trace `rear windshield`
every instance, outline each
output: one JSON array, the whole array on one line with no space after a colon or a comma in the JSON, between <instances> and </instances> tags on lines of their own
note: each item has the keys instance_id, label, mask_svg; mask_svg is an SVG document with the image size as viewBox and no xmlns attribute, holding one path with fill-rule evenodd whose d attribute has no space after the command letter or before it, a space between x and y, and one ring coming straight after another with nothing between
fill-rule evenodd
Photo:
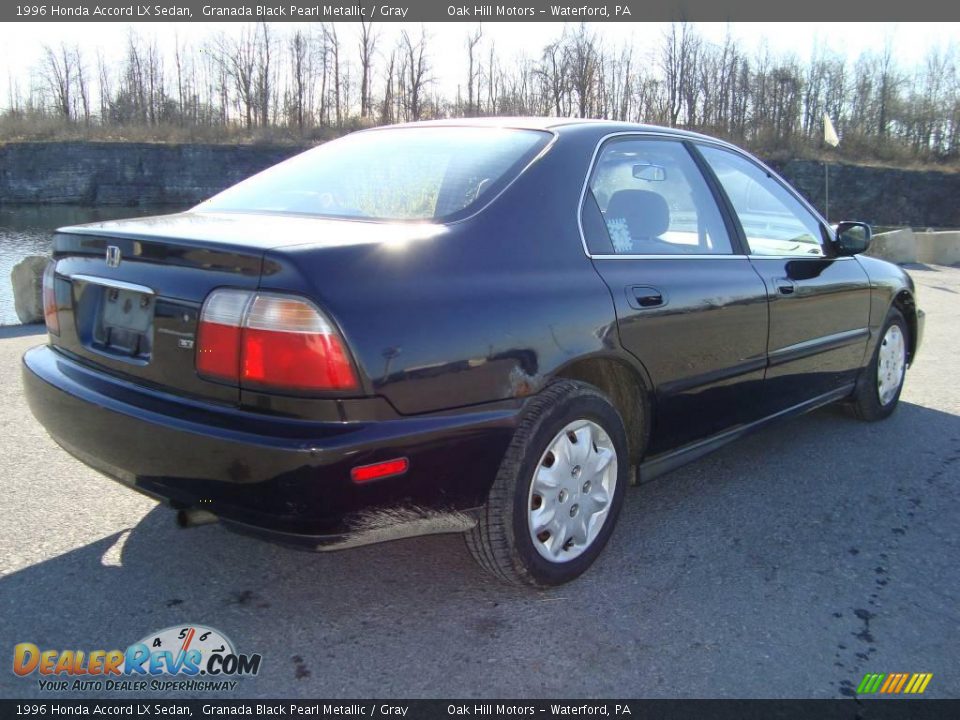
<instances>
[{"instance_id":1,"label":"rear windshield","mask_svg":"<svg viewBox=\"0 0 960 720\"><path fill-rule=\"evenodd\" d=\"M198 210L278 212L344 218L451 221L474 213L512 181L549 141L552 135L539 131L467 127L435 127L431 128L399 128L356 133L325 144L287 160L228 189L200 205Z\"/></svg>"}]
</instances>

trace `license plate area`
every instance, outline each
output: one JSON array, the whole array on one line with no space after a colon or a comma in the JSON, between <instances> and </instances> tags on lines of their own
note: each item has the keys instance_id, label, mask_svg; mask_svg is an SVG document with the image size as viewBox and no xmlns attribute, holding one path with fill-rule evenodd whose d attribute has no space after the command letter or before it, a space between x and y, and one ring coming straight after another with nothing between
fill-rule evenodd
<instances>
[{"instance_id":1,"label":"license plate area","mask_svg":"<svg viewBox=\"0 0 960 720\"><path fill-rule=\"evenodd\" d=\"M97 317L93 327L92 344L99 351L140 360L149 361L152 349L155 297L151 294L129 289L107 286L94 286L100 297L95 304L98 308Z\"/></svg>"}]
</instances>

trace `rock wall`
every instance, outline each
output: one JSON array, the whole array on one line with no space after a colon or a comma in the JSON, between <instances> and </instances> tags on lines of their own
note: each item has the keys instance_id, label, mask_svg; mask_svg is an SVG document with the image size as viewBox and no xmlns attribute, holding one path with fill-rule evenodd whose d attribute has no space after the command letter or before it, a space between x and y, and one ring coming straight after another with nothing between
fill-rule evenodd
<instances>
[{"instance_id":1,"label":"rock wall","mask_svg":"<svg viewBox=\"0 0 960 720\"><path fill-rule=\"evenodd\" d=\"M0 144L0 203L55 203L128 206L165 204L191 205L244 178L304 149L295 147L86 142ZM878 225L905 225L939 227L960 227L960 173L906 170L839 164L830 164L830 220L855 219ZM824 164L803 159L771 164L823 212L824 208Z\"/></svg>"},{"instance_id":2,"label":"rock wall","mask_svg":"<svg viewBox=\"0 0 960 720\"><path fill-rule=\"evenodd\" d=\"M875 225L899 225L921 227L960 227L960 173L925 171L829 163L829 221L834 222L841 220L859 220ZM823 163L815 161L794 160L783 163L769 163L823 213L825 204L825 176Z\"/></svg>"},{"instance_id":3,"label":"rock wall","mask_svg":"<svg viewBox=\"0 0 960 720\"><path fill-rule=\"evenodd\" d=\"M31 142L0 145L0 202L13 204L50 203L133 206L142 205L191 205L265 168L298 152L303 148L226 145L182 145L135 143L67 142L57 143Z\"/></svg>"}]
</instances>

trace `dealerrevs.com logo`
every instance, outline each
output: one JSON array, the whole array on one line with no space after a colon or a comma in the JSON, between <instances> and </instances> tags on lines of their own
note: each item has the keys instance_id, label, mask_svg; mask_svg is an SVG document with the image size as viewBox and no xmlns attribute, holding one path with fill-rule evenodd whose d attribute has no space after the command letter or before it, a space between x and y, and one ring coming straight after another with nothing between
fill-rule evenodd
<instances>
[{"instance_id":1,"label":"dealerrevs.com logo","mask_svg":"<svg viewBox=\"0 0 960 720\"><path fill-rule=\"evenodd\" d=\"M136 692L181 690L200 691L234 690L240 678L258 675L261 663L261 654L241 654L236 651L232 642L222 632L200 625L184 625L171 627L149 635L123 650L40 649L36 644L27 642L14 646L13 672L20 677L36 677L42 691L132 691Z\"/></svg>"}]
</instances>

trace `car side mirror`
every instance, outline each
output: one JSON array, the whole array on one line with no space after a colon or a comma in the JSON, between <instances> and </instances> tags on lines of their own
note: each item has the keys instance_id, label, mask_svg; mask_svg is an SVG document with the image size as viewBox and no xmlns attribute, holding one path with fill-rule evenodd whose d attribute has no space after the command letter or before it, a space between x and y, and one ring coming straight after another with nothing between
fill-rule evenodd
<instances>
[{"instance_id":1,"label":"car side mirror","mask_svg":"<svg viewBox=\"0 0 960 720\"><path fill-rule=\"evenodd\" d=\"M872 238L872 231L871 226L863 222L845 221L839 223L836 227L834 246L838 256L850 256L863 253L868 249Z\"/></svg>"}]
</instances>

